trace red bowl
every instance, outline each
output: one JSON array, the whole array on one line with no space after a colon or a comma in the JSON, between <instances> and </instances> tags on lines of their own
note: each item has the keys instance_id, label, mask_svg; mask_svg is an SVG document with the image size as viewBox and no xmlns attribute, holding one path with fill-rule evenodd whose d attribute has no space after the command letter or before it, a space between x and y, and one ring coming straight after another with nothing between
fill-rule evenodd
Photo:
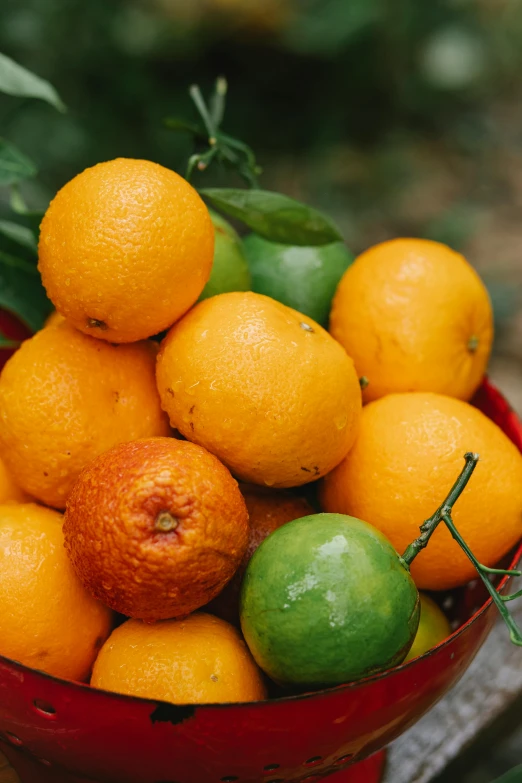
<instances>
[{"instance_id":1,"label":"red bowl","mask_svg":"<svg viewBox=\"0 0 522 783\"><path fill-rule=\"evenodd\" d=\"M119 783L278 783L285 781L316 781L335 771L335 783L368 783L379 778L383 758L374 755L426 713L463 675L496 621L496 609L475 583L452 593L453 611L459 627L448 639L428 653L408 663L366 680L306 695L286 697L258 703L199 706L178 706L108 693L58 679L0 657L0 737L3 750L25 783L87 783L92 780ZM522 449L522 426L500 393L485 381L474 402ZM522 555L522 546L508 559L513 568Z\"/></svg>"}]
</instances>

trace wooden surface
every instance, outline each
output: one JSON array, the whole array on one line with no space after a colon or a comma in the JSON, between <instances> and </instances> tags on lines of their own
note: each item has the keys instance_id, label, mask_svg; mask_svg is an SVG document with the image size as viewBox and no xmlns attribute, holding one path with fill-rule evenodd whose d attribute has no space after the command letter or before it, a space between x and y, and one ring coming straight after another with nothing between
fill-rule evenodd
<instances>
[{"instance_id":1,"label":"wooden surface","mask_svg":"<svg viewBox=\"0 0 522 783\"><path fill-rule=\"evenodd\" d=\"M442 701L391 746L387 771L383 783L428 783L443 772L451 763L472 746L475 738L481 739L485 731L503 716L522 694L522 649L510 643L506 626L499 621L474 661L462 679ZM518 622L522 627L522 600L510 604Z\"/></svg>"},{"instance_id":2,"label":"wooden surface","mask_svg":"<svg viewBox=\"0 0 522 783\"><path fill-rule=\"evenodd\" d=\"M7 762L4 756L0 752L0 783L19 783L19 778L10 767Z\"/></svg>"},{"instance_id":3,"label":"wooden surface","mask_svg":"<svg viewBox=\"0 0 522 783\"><path fill-rule=\"evenodd\" d=\"M510 708L522 694L522 648L511 645L505 625L499 621L468 671L454 689L420 721L391 746L384 783L430 783L467 750L473 756L473 742L477 737L482 741L485 730L508 713ZM0 783L20 783L18 778L0 754ZM516 611L517 620L522 626L522 600L517 602Z\"/></svg>"}]
</instances>

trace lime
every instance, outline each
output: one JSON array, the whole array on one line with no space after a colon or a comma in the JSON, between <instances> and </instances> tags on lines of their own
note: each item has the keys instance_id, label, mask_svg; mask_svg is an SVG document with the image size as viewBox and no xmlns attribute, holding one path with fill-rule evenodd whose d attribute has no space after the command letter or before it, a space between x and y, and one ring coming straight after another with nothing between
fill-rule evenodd
<instances>
[{"instance_id":1,"label":"lime","mask_svg":"<svg viewBox=\"0 0 522 783\"><path fill-rule=\"evenodd\" d=\"M364 677L402 662L412 644L419 622L419 597L414 582L387 538L369 524L346 515L324 513L301 518L286 524L270 535L255 552L246 570L241 593L241 626L246 641L258 665L275 681L284 685L305 686L334 685Z\"/></svg>"},{"instance_id":2,"label":"lime","mask_svg":"<svg viewBox=\"0 0 522 783\"><path fill-rule=\"evenodd\" d=\"M251 287L251 277L240 238L232 226L223 218L213 211L209 211L215 230L215 246L212 270L210 277L199 298L201 300L223 293L238 291L248 291Z\"/></svg>"},{"instance_id":3,"label":"lime","mask_svg":"<svg viewBox=\"0 0 522 783\"><path fill-rule=\"evenodd\" d=\"M355 258L342 241L318 247L294 246L271 242L255 234L249 234L243 244L252 276L252 290L258 293L267 295L310 317L323 326L327 326L332 299L338 284L345 271Z\"/></svg>"},{"instance_id":4,"label":"lime","mask_svg":"<svg viewBox=\"0 0 522 783\"><path fill-rule=\"evenodd\" d=\"M420 617L419 626L412 646L405 660L408 661L421 655L429 650L447 638L451 633L451 628L446 617L440 608L431 598L420 592Z\"/></svg>"}]
</instances>

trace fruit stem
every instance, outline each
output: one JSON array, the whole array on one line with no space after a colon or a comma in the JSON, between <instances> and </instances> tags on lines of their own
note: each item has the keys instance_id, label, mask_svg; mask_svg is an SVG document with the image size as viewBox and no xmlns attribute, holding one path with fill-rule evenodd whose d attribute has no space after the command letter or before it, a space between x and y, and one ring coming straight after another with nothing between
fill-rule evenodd
<instances>
[{"instance_id":1,"label":"fruit stem","mask_svg":"<svg viewBox=\"0 0 522 783\"><path fill-rule=\"evenodd\" d=\"M262 171L257 164L254 152L248 145L222 131L221 126L224 116L228 86L225 77L219 77L216 82L214 91L208 106L198 85L191 85L189 93L204 126L193 126L185 121L173 120L166 121L169 127L175 130L181 130L190 132L200 147L202 141L208 145L207 149L195 153L189 159L185 176L189 182L196 171L205 171L213 162L218 162L227 167L235 170L251 188L258 188L258 176Z\"/></svg>"},{"instance_id":2,"label":"fruit stem","mask_svg":"<svg viewBox=\"0 0 522 783\"><path fill-rule=\"evenodd\" d=\"M511 642L516 645L522 646L522 632L518 627L514 619L505 604L506 602L518 597L522 594L522 591L508 596L501 596L486 574L491 573L513 576L521 576L522 572L518 570L491 569L483 565L477 560L456 528L450 514L448 513L443 515L443 520L455 541L458 543L469 559L472 562L509 630Z\"/></svg>"},{"instance_id":3,"label":"fruit stem","mask_svg":"<svg viewBox=\"0 0 522 783\"><path fill-rule=\"evenodd\" d=\"M431 517L424 521L420 527L421 535L407 547L401 559L403 563L408 569L415 558L427 545L433 533L443 518L445 514L451 514L454 505L460 496L467 484L474 470L479 459L479 455L474 453L469 452L464 455L465 465L447 497Z\"/></svg>"},{"instance_id":4,"label":"fruit stem","mask_svg":"<svg viewBox=\"0 0 522 783\"><path fill-rule=\"evenodd\" d=\"M453 538L457 542L476 569L479 575L497 608L510 633L510 639L515 645L522 646L522 632L511 615L505 604L510 601L522 596L522 590L510 595L503 596L499 594L489 578L488 574L507 576L521 576L522 572L518 570L509 570L487 567L478 561L456 528L451 515L452 509L468 482L474 470L479 459L479 454L468 453L464 456L466 463L446 499L433 515L420 526L421 535L408 546L401 559L407 570L415 558L427 545L431 536L441 521L445 523Z\"/></svg>"},{"instance_id":5,"label":"fruit stem","mask_svg":"<svg viewBox=\"0 0 522 783\"><path fill-rule=\"evenodd\" d=\"M168 512L160 512L155 520L154 529L160 532L170 532L174 530L178 527L179 521Z\"/></svg>"},{"instance_id":6,"label":"fruit stem","mask_svg":"<svg viewBox=\"0 0 522 783\"><path fill-rule=\"evenodd\" d=\"M477 336L476 335L472 335L469 340L467 346L468 350L472 353L474 353L477 351L479 344L479 340Z\"/></svg>"}]
</instances>

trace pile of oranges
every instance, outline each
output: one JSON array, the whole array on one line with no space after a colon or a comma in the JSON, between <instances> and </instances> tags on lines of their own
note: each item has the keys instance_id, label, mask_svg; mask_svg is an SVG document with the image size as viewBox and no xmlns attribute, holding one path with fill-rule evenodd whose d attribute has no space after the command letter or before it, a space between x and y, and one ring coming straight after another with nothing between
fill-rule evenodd
<instances>
[{"instance_id":1,"label":"pile of oranges","mask_svg":"<svg viewBox=\"0 0 522 783\"><path fill-rule=\"evenodd\" d=\"M492 312L486 288L466 259L443 245L425 240L399 239L380 244L361 254L343 275L333 299L328 332L306 315L252 291L234 291L198 300L212 272L215 230L206 206L190 184L173 172L148 161L119 159L86 170L63 187L50 205L41 225L38 261L43 283L57 311L43 329L21 345L0 376L0 654L60 677L89 682L96 687L181 703L257 700L266 697L266 681L240 634L238 606L242 578L250 557L268 535L286 523L319 510L354 515L381 530L400 554L418 534L419 525L438 507L459 472L465 451L479 452L481 458L474 477L454 512L455 525L480 561L491 567L516 543L522 532L522 457L500 429L469 403L485 373L493 337ZM411 568L417 586L432 592L464 584L475 575L469 561L441 525ZM450 629L438 618L443 636Z\"/></svg>"}]
</instances>

